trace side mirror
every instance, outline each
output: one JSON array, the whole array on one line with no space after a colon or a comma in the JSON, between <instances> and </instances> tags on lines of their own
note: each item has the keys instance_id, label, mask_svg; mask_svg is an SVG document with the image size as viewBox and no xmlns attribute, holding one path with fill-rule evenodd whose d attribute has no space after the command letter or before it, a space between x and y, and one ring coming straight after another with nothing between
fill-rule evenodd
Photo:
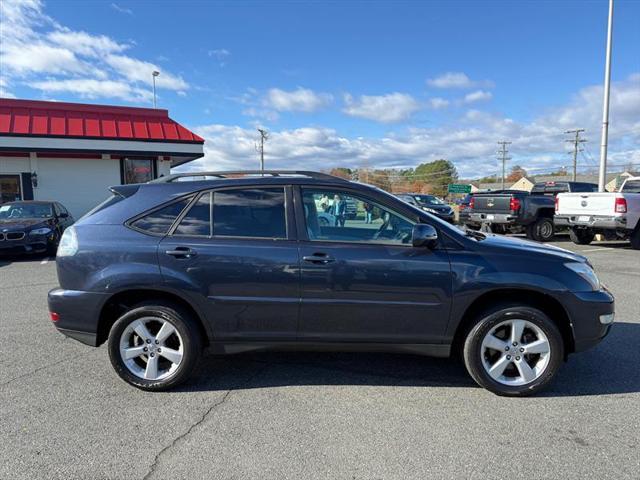
<instances>
[{"instance_id":1,"label":"side mirror","mask_svg":"<svg viewBox=\"0 0 640 480\"><path fill-rule=\"evenodd\" d=\"M438 235L436 229L432 225L426 224L417 224L413 226L412 233L412 243L413 247L423 247L434 248L437 243Z\"/></svg>"},{"instance_id":2,"label":"side mirror","mask_svg":"<svg viewBox=\"0 0 640 480\"><path fill-rule=\"evenodd\" d=\"M68 218L69 216L69 214L67 213L60 213L59 216L59 218Z\"/></svg>"}]
</instances>

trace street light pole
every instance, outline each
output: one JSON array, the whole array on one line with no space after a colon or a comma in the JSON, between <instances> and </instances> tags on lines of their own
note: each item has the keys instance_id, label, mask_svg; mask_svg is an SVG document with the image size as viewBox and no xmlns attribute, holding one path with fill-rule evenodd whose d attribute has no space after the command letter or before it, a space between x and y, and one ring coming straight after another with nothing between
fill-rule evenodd
<instances>
[{"instance_id":1,"label":"street light pole","mask_svg":"<svg viewBox=\"0 0 640 480\"><path fill-rule=\"evenodd\" d=\"M605 192L606 176L607 150L608 142L609 112L610 87L611 65L612 39L613 15L613 0L609 0L609 6L608 29L607 37L606 60L605 68L604 91L603 107L602 128L600 156L599 172L598 191Z\"/></svg>"},{"instance_id":2,"label":"street light pole","mask_svg":"<svg viewBox=\"0 0 640 480\"><path fill-rule=\"evenodd\" d=\"M154 109L157 108L156 99L156 77L159 76L160 72L158 71L154 71L152 72L153 86L153 107Z\"/></svg>"}]
</instances>

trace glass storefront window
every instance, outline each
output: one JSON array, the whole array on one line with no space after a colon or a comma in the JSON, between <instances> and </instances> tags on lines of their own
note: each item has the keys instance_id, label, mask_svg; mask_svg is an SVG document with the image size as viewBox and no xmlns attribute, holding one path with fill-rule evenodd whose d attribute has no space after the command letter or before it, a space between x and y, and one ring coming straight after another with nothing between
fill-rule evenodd
<instances>
[{"instance_id":1,"label":"glass storefront window","mask_svg":"<svg viewBox=\"0 0 640 480\"><path fill-rule=\"evenodd\" d=\"M124 184L144 183L152 180L156 177L155 172L154 159L138 159L124 158L122 161L123 183Z\"/></svg>"},{"instance_id":2,"label":"glass storefront window","mask_svg":"<svg viewBox=\"0 0 640 480\"><path fill-rule=\"evenodd\" d=\"M21 189L21 183L19 175L0 175L0 204L10 202L22 200Z\"/></svg>"}]
</instances>

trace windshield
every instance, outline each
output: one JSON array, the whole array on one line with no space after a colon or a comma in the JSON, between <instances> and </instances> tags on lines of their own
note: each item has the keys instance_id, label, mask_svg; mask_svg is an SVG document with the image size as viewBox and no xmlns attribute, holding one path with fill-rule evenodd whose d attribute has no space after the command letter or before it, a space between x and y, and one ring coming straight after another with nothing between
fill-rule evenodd
<instances>
[{"instance_id":1,"label":"windshield","mask_svg":"<svg viewBox=\"0 0 640 480\"><path fill-rule=\"evenodd\" d=\"M628 180L624 185L621 191L627 193L640 193L640 180Z\"/></svg>"},{"instance_id":2,"label":"windshield","mask_svg":"<svg viewBox=\"0 0 640 480\"><path fill-rule=\"evenodd\" d=\"M47 204L37 204L16 203L10 204L0 205L0 219L6 220L7 219L47 218L53 217L51 205Z\"/></svg>"},{"instance_id":3,"label":"windshield","mask_svg":"<svg viewBox=\"0 0 640 480\"><path fill-rule=\"evenodd\" d=\"M445 203L438 198L434 196L430 195L415 195L414 197L417 202L422 205L444 205Z\"/></svg>"}]
</instances>

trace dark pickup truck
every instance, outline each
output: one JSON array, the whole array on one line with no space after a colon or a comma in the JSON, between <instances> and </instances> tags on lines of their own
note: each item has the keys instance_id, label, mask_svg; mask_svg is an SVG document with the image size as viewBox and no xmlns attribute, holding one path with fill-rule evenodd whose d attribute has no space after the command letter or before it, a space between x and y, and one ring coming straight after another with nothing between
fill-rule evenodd
<instances>
[{"instance_id":1,"label":"dark pickup truck","mask_svg":"<svg viewBox=\"0 0 640 480\"><path fill-rule=\"evenodd\" d=\"M558 193L571 192L590 192L597 191L597 185L583 182L544 182L535 184L530 193L525 191L515 190L501 190L473 195L469 208L468 218L465 223L472 228L484 227L496 233L518 233L524 231L529 239L543 242L551 240L554 235L554 225L555 197Z\"/></svg>"}]
</instances>

